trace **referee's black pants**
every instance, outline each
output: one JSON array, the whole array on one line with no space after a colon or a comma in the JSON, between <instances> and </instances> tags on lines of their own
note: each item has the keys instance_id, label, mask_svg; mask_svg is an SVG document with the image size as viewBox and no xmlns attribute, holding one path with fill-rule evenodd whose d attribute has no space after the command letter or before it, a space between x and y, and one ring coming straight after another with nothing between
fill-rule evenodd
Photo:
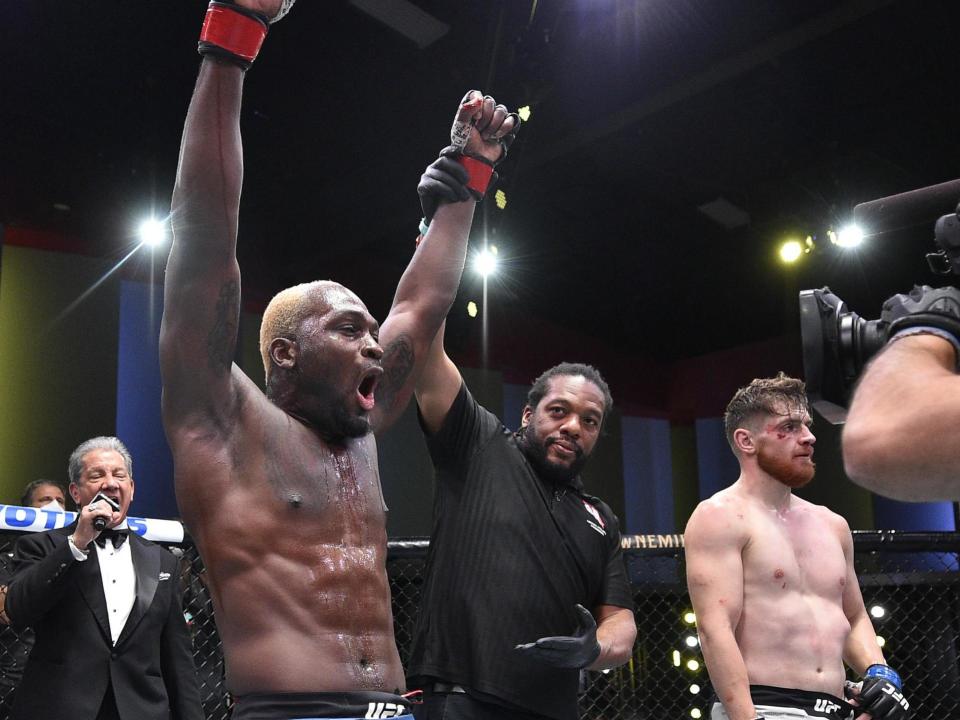
<instances>
[{"instance_id":1,"label":"referee's black pants","mask_svg":"<svg viewBox=\"0 0 960 720\"><path fill-rule=\"evenodd\" d=\"M413 706L415 720L552 720L545 716L513 709L500 705L479 700L463 692L437 692L429 688L424 690L423 702Z\"/></svg>"}]
</instances>

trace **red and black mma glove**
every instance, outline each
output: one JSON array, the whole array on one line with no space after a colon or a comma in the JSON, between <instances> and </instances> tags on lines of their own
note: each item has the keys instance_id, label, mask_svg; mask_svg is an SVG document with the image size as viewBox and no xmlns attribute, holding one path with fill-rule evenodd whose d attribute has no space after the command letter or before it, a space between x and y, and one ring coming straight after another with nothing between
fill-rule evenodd
<instances>
[{"instance_id":1,"label":"red and black mma glove","mask_svg":"<svg viewBox=\"0 0 960 720\"><path fill-rule=\"evenodd\" d=\"M494 169L506 156L519 128L520 121L517 117L514 127L510 133L500 138L502 153L496 163L480 157L464 154L458 147L451 145L442 150L438 159L428 167L422 176L418 187L423 215L420 227L421 236L426 234L430 222L438 206L445 202L462 202L472 198L479 202L498 180L498 175Z\"/></svg>"},{"instance_id":2,"label":"red and black mma glove","mask_svg":"<svg viewBox=\"0 0 960 720\"><path fill-rule=\"evenodd\" d=\"M910 705L902 692L902 682L898 673L890 667L880 664L874 664L867 668L858 697L859 709L869 714L873 720L907 720L910 716Z\"/></svg>"},{"instance_id":3,"label":"red and black mma glove","mask_svg":"<svg viewBox=\"0 0 960 720\"><path fill-rule=\"evenodd\" d=\"M499 158L495 161L491 161L486 158L464 153L458 153L458 161L467 171L469 175L467 186L475 200L479 202L483 199L486 193L494 187L499 177L494 168L505 159L509 149L515 139L521 123L516 113L511 113L507 116L515 118L515 124L510 133L501 137L499 141L502 152Z\"/></svg>"},{"instance_id":4,"label":"red and black mma glove","mask_svg":"<svg viewBox=\"0 0 960 720\"><path fill-rule=\"evenodd\" d=\"M917 334L932 334L940 337L951 343L957 353L959 367L960 365L960 291L952 287L934 288L925 285L913 287L909 294L897 294L886 300L883 305L880 319L889 323L889 335L890 339Z\"/></svg>"},{"instance_id":5,"label":"red and black mma glove","mask_svg":"<svg viewBox=\"0 0 960 720\"><path fill-rule=\"evenodd\" d=\"M230 0L214 1L209 3L201 31L198 47L199 54L218 57L240 67L245 71L251 66L258 54L270 24L276 22L289 12L295 0L284 0L277 15L271 19L261 14L240 6Z\"/></svg>"},{"instance_id":6,"label":"red and black mma glove","mask_svg":"<svg viewBox=\"0 0 960 720\"><path fill-rule=\"evenodd\" d=\"M578 603L575 607L578 617L578 631L572 636L558 636L541 638L532 643L516 645L515 650L525 656L556 667L571 669L583 669L593 664L602 652L597 639L597 624L591 613Z\"/></svg>"}]
</instances>

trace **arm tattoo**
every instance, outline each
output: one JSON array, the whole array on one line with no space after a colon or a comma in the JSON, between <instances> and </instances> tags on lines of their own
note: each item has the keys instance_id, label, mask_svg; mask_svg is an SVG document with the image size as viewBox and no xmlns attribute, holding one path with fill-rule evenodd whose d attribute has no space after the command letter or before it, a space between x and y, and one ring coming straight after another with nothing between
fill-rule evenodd
<instances>
[{"instance_id":1,"label":"arm tattoo","mask_svg":"<svg viewBox=\"0 0 960 720\"><path fill-rule=\"evenodd\" d=\"M382 403L384 408L391 409L399 392L411 375L415 362L415 356L413 344L409 335L402 334L397 337L386 347L382 364L384 371L384 376L378 388L377 395L378 402Z\"/></svg>"},{"instance_id":2,"label":"arm tattoo","mask_svg":"<svg viewBox=\"0 0 960 720\"><path fill-rule=\"evenodd\" d=\"M208 368L216 373L229 369L233 361L237 332L239 305L239 288L237 280L229 280L221 287L215 310L214 324L207 338Z\"/></svg>"}]
</instances>

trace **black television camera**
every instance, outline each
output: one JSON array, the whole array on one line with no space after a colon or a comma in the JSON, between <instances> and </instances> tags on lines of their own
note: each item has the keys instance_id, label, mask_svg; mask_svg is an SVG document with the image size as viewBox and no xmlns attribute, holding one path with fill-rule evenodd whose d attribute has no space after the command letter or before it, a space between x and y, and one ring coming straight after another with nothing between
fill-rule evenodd
<instances>
[{"instance_id":1,"label":"black television camera","mask_svg":"<svg viewBox=\"0 0 960 720\"><path fill-rule=\"evenodd\" d=\"M891 325L903 314L904 306L923 301L924 307L937 308L937 303L953 303L955 291L951 288L936 291L924 285L908 294L895 296L884 303L879 319L865 320L847 307L846 303L826 287L814 290L801 290L799 297L804 369L808 396L811 403L823 417L833 424L844 422L851 391L866 363L888 340ZM960 179L856 205L853 219L871 235L904 228L935 217L948 210L953 210L939 217L935 224L935 240L938 250L926 256L932 272L943 275L960 273Z\"/></svg>"}]
</instances>

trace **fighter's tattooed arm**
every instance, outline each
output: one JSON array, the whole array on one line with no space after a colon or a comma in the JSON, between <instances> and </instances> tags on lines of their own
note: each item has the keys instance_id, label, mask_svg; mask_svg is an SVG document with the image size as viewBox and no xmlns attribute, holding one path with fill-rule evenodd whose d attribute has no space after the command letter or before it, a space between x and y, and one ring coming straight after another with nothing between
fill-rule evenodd
<instances>
[{"instance_id":1,"label":"fighter's tattooed arm","mask_svg":"<svg viewBox=\"0 0 960 720\"><path fill-rule=\"evenodd\" d=\"M240 298L239 283L232 279L222 284L215 308L214 323L207 338L208 366L210 370L219 375L230 370L233 360L238 329L239 303Z\"/></svg>"},{"instance_id":2,"label":"fighter's tattooed arm","mask_svg":"<svg viewBox=\"0 0 960 720\"><path fill-rule=\"evenodd\" d=\"M382 362L384 374L376 390L376 412L374 422L376 428L389 421L403 410L412 392L411 375L414 369L416 356L413 340L409 334L402 333L391 340L385 347Z\"/></svg>"},{"instance_id":3,"label":"fighter's tattooed arm","mask_svg":"<svg viewBox=\"0 0 960 720\"><path fill-rule=\"evenodd\" d=\"M204 59L185 124L178 169L171 204L172 246L166 269L163 316L160 341L160 361L163 384L163 417L168 436L174 444L180 432L193 432L234 415L238 398L231 369L237 337L239 310L240 274L235 255L242 172L239 114L243 72L237 67Z\"/></svg>"}]
</instances>

